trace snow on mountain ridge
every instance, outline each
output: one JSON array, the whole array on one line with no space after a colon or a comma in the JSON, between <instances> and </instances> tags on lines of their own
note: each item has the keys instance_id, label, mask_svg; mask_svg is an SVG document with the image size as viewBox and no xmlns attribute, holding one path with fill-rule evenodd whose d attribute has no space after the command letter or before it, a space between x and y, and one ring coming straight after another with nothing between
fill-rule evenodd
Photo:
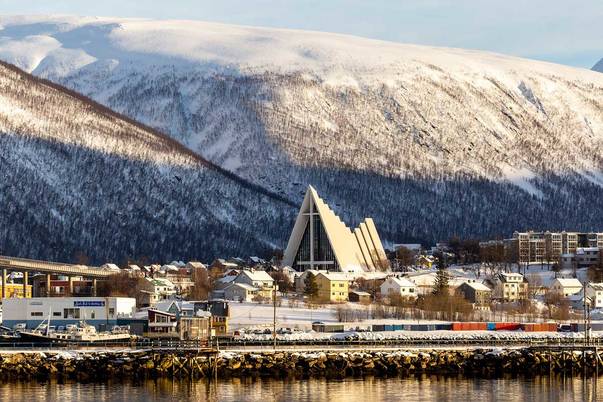
<instances>
[{"instance_id":1,"label":"snow on mountain ridge","mask_svg":"<svg viewBox=\"0 0 603 402\"><path fill-rule=\"evenodd\" d=\"M481 51L402 44L331 33L229 25L209 22L178 20L156 20L113 18L35 16L31 17L0 17L1 35L11 38L13 44L28 40L31 36L44 36L57 39L64 48L81 49L87 52L91 58L101 59L112 58L121 62L131 62L157 64L159 57L173 64L204 64L218 68L224 73L242 70L248 73L309 71L327 74L339 70L354 75L356 79L382 81L387 79L385 72L396 73L400 64L418 63L429 64L451 71L477 71L485 69L504 72L525 68L549 74L589 76L588 70L574 68ZM48 48L45 55L51 55L55 49ZM600 77L589 77L590 79L603 81ZM14 63L30 72L25 65ZM17 61L3 56L9 62Z\"/></svg>"}]
</instances>

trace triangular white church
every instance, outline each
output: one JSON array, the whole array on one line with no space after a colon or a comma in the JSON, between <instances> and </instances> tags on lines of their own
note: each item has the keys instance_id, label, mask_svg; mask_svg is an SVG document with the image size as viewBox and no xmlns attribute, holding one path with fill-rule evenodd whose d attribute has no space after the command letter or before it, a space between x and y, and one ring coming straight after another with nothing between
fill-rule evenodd
<instances>
[{"instance_id":1,"label":"triangular white church","mask_svg":"<svg viewBox=\"0 0 603 402\"><path fill-rule=\"evenodd\" d=\"M289 266L298 271L304 271L309 269L350 272L362 272L383 271L389 269L389 263L372 218L366 218L357 229L350 230L319 196L313 187L309 185L284 254L282 266Z\"/></svg>"}]
</instances>

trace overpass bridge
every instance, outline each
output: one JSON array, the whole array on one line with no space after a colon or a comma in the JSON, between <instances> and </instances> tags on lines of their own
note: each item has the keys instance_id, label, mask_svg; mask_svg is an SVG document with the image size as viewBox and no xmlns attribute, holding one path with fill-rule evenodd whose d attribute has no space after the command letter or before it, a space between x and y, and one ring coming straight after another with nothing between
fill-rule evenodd
<instances>
[{"instance_id":1,"label":"overpass bridge","mask_svg":"<svg viewBox=\"0 0 603 402\"><path fill-rule=\"evenodd\" d=\"M2 290L1 294L2 298L6 298L6 289L5 287L7 275L7 271L12 271L23 272L23 293L25 296L28 280L28 272L38 272L46 274L46 291L49 292L51 275L56 274L68 276L69 282L70 293L73 293L73 277L78 276L93 279L92 291L94 296L96 293L96 283L97 279L104 279L119 272L114 270L82 265L67 264L54 262L34 260L14 257L0 256L0 268L2 271Z\"/></svg>"}]
</instances>

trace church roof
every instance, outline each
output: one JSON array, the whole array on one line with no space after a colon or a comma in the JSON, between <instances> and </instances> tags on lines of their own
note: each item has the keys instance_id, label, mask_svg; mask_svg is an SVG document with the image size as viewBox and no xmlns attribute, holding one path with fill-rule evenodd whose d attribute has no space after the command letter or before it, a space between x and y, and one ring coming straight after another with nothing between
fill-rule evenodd
<instances>
[{"instance_id":1,"label":"church roof","mask_svg":"<svg viewBox=\"0 0 603 402\"><path fill-rule=\"evenodd\" d=\"M283 260L283 265L293 266L298 251L309 219L309 213L312 206L319 217L340 270L348 272L367 272L388 269L388 262L384 250L372 219L368 218L357 228L353 231L337 216L321 198L313 187L309 186L303 201L285 252Z\"/></svg>"}]
</instances>

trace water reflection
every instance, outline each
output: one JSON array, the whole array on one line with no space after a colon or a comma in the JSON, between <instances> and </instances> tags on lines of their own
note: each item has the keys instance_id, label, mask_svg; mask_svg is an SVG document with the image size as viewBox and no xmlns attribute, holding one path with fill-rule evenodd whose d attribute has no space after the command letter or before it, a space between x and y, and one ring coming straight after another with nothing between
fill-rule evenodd
<instances>
[{"instance_id":1,"label":"water reflection","mask_svg":"<svg viewBox=\"0 0 603 402\"><path fill-rule=\"evenodd\" d=\"M301 401L361 402L402 400L407 401L550 401L603 401L603 376L596 381L592 378L555 376L527 378L517 377L507 377L492 379L432 376L423 376L411 378L391 378L387 379L368 377L360 379L330 380L318 379L281 381L265 379L236 379L215 382L199 381L173 381L164 379L136 384L115 382L100 384L59 383L55 381L45 383L25 382L3 382L0 386L0 400L21 401L110 401L127 401L131 402L166 401Z\"/></svg>"}]
</instances>

